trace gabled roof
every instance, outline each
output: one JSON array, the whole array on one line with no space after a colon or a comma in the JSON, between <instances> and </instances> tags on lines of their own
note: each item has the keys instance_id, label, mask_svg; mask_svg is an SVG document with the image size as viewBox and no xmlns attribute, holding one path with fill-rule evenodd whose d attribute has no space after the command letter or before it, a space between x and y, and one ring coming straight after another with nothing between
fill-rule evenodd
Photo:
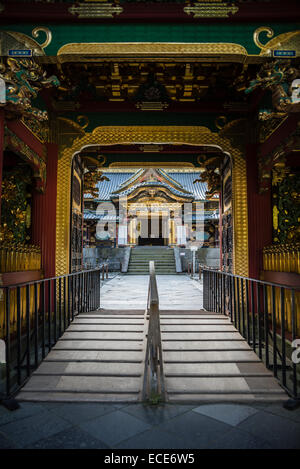
<instances>
[{"instance_id":1,"label":"gabled roof","mask_svg":"<svg viewBox=\"0 0 300 469\"><path fill-rule=\"evenodd\" d=\"M193 194L185 190L183 186L177 181L171 178L163 169L149 168L139 170L134 176L130 178L122 184L117 190L112 193L112 198L121 194L123 195L132 193L132 189L134 190L139 187L143 185L160 186L171 189L173 193L181 194L185 194L189 197L193 197Z\"/></svg>"},{"instance_id":2,"label":"gabled roof","mask_svg":"<svg viewBox=\"0 0 300 469\"><path fill-rule=\"evenodd\" d=\"M140 182L149 170L147 169L138 169L135 173L129 172L103 172L103 174L109 178L109 182L105 180L97 183L97 187L99 192L98 197L93 200L98 201L105 201L117 198L122 195L128 195L139 186L142 187L150 187L154 185L169 189L174 195L189 199L192 198L196 201L207 200L206 196L207 184L203 182L198 182L193 185L193 181L199 177L199 171L191 172L168 171L160 169L156 169L155 171L157 175L161 180L151 181L149 180ZM89 194L85 194L84 199L90 199L94 198Z\"/></svg>"}]
</instances>

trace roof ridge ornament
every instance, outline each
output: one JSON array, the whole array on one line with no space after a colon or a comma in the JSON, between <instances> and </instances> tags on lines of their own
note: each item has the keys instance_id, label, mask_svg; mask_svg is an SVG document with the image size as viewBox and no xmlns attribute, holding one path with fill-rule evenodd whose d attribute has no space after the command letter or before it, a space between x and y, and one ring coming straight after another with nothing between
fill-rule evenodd
<instances>
[{"instance_id":1,"label":"roof ridge ornament","mask_svg":"<svg viewBox=\"0 0 300 469\"><path fill-rule=\"evenodd\" d=\"M261 26L254 31L253 36L253 40L256 46L263 52L268 54L268 56L271 52L271 50L267 48L267 45L268 43L264 45L260 42L259 37L259 36L261 32L265 32L267 37L271 39L274 35L274 33L273 29L267 26Z\"/></svg>"},{"instance_id":2,"label":"roof ridge ornament","mask_svg":"<svg viewBox=\"0 0 300 469\"><path fill-rule=\"evenodd\" d=\"M35 27L32 31L32 36L37 39L40 33L40 32L44 32L46 35L46 39L44 43L40 44L39 44L42 49L44 49L51 43L52 39L52 34L49 28L45 27L37 26L39 27Z\"/></svg>"}]
</instances>

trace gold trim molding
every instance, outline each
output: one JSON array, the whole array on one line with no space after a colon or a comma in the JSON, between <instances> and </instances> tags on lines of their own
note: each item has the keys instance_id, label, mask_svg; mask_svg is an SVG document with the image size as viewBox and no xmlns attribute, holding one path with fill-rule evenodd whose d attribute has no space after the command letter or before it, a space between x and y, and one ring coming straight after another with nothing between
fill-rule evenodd
<instances>
[{"instance_id":1,"label":"gold trim molding","mask_svg":"<svg viewBox=\"0 0 300 469\"><path fill-rule=\"evenodd\" d=\"M215 2L207 3L209 2L198 1L198 2L188 6L184 7L183 11L188 15L192 14L194 18L227 18L231 15L235 14L239 11L239 7L230 3L226 2L226 3Z\"/></svg>"},{"instance_id":2,"label":"gold trim molding","mask_svg":"<svg viewBox=\"0 0 300 469\"><path fill-rule=\"evenodd\" d=\"M114 58L118 58L119 61L131 59L139 59L156 60L160 58L167 60L187 61L187 59L194 60L199 60L209 62L220 62L225 60L244 63L248 55L246 50L242 45L231 43L164 43L140 42L138 43L128 42L122 43L70 43L63 46L57 51L57 58L60 63L68 62L89 61L101 61Z\"/></svg>"},{"instance_id":3,"label":"gold trim molding","mask_svg":"<svg viewBox=\"0 0 300 469\"><path fill-rule=\"evenodd\" d=\"M78 18L113 18L115 14L116 16L123 12L123 8L119 5L111 3L89 3L81 3L73 5L67 10L74 15L78 15Z\"/></svg>"},{"instance_id":4,"label":"gold trim molding","mask_svg":"<svg viewBox=\"0 0 300 469\"><path fill-rule=\"evenodd\" d=\"M118 144L173 144L187 144L201 146L214 146L231 156L233 163L233 169L232 173L233 183L234 235L234 273L248 276L248 227L246 163L240 150L231 146L230 141L204 127L190 126L105 126L95 128L92 133L87 133L74 139L72 145L68 147L60 147L58 166L57 189L57 213L56 236L56 275L68 273L69 266L70 221L71 185L71 165L74 155L91 146L102 146Z\"/></svg>"}]
</instances>

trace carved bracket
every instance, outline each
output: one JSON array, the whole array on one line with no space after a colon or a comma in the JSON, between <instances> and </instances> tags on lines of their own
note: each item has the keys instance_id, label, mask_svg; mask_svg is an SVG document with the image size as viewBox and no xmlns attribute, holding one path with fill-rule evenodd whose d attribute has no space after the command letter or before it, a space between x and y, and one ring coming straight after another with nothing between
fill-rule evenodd
<instances>
[{"instance_id":1,"label":"carved bracket","mask_svg":"<svg viewBox=\"0 0 300 469\"><path fill-rule=\"evenodd\" d=\"M54 75L47 78L45 73L41 67L32 59L22 59L8 58L6 61L0 64L0 77L5 84L5 96L3 95L0 101L0 106L5 107L8 112L7 116L15 117L17 115L32 117L40 121L45 121L49 118L47 112L33 107L31 103L32 99L36 98L40 89L44 87L59 86L59 80Z\"/></svg>"}]
</instances>

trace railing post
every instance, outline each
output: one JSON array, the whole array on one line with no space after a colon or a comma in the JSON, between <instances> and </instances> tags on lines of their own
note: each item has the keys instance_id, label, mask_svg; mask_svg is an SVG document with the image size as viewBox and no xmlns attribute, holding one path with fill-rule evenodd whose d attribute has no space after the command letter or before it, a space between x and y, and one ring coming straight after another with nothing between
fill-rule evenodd
<instances>
[{"instance_id":1,"label":"railing post","mask_svg":"<svg viewBox=\"0 0 300 469\"><path fill-rule=\"evenodd\" d=\"M160 399L164 400L164 386L163 363L161 339L159 309L159 302L158 293L155 274L154 261L150 261L149 266L149 288L147 306L149 317L148 333L146 350L144 375L143 398L151 399L160 397Z\"/></svg>"},{"instance_id":2,"label":"railing post","mask_svg":"<svg viewBox=\"0 0 300 469\"><path fill-rule=\"evenodd\" d=\"M275 294L275 288L276 287L272 286L271 295L272 315L272 337L273 357L273 372L275 377L277 377L277 341L276 320L276 315Z\"/></svg>"},{"instance_id":3,"label":"railing post","mask_svg":"<svg viewBox=\"0 0 300 469\"><path fill-rule=\"evenodd\" d=\"M285 333L285 290L282 286L280 289L281 316L281 342L282 346L281 350L282 354L282 381L284 386L286 386L286 354Z\"/></svg>"},{"instance_id":4,"label":"railing post","mask_svg":"<svg viewBox=\"0 0 300 469\"><path fill-rule=\"evenodd\" d=\"M21 383L21 296L20 287L17 287L17 380L19 386Z\"/></svg>"},{"instance_id":5,"label":"railing post","mask_svg":"<svg viewBox=\"0 0 300 469\"><path fill-rule=\"evenodd\" d=\"M292 289L291 294L291 312L292 318L291 316L292 322L292 344L296 339L296 323L295 296L295 291L296 290ZM296 399L298 397L297 390L298 385L297 376L297 366L295 361L292 361L292 365L293 383L293 395Z\"/></svg>"},{"instance_id":6,"label":"railing post","mask_svg":"<svg viewBox=\"0 0 300 469\"><path fill-rule=\"evenodd\" d=\"M6 392L8 396L10 393L10 338L10 289L9 287L4 290L5 297L6 319L6 337L5 344L6 364Z\"/></svg>"}]
</instances>

